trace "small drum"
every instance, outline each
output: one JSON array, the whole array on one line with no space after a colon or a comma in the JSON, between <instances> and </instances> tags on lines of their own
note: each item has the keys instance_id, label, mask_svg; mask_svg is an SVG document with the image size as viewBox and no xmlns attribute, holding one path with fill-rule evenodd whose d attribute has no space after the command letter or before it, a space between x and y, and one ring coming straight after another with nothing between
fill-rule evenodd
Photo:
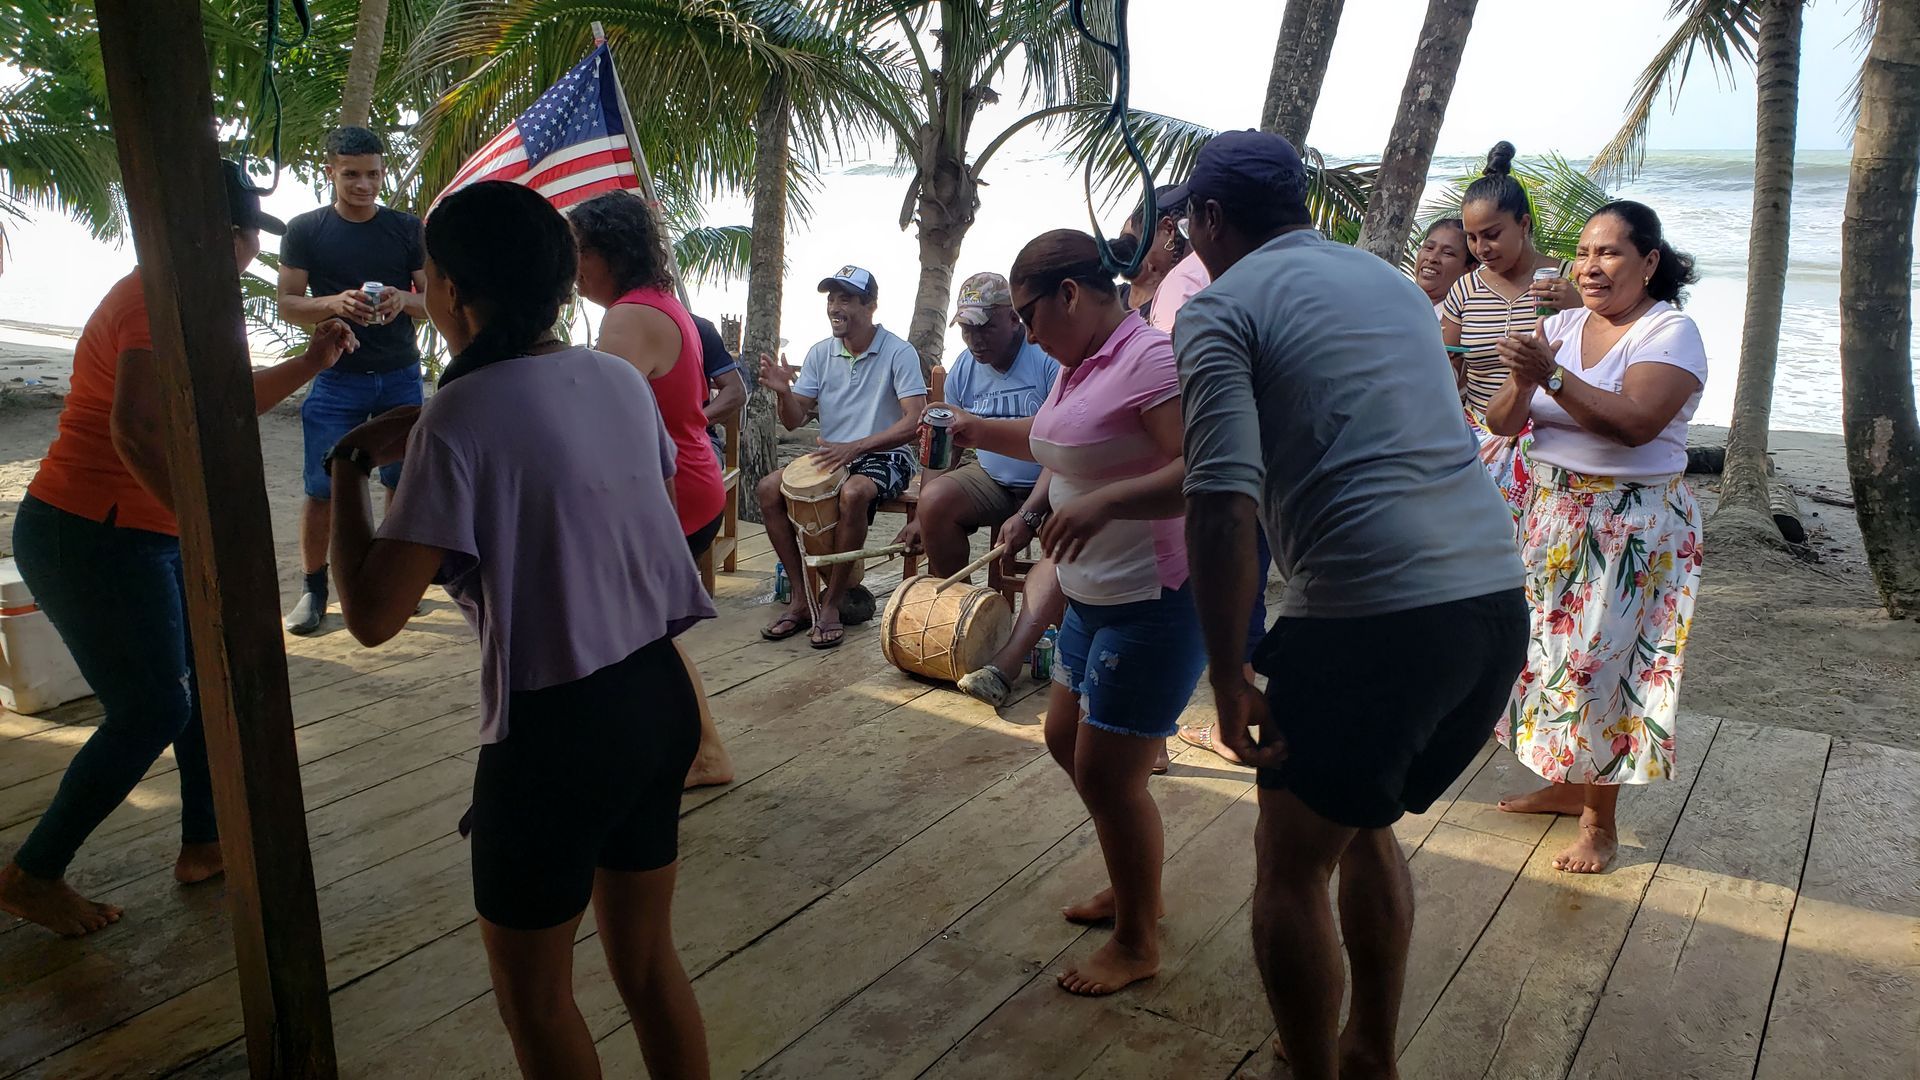
<instances>
[{"instance_id":1,"label":"small drum","mask_svg":"<svg viewBox=\"0 0 1920 1080\"><path fill-rule=\"evenodd\" d=\"M789 463L782 472L781 490L786 501L788 517L795 526L803 553L818 555L835 553L835 531L839 517L838 492L849 476L845 469L824 470L813 456L807 454Z\"/></svg>"},{"instance_id":2,"label":"small drum","mask_svg":"<svg viewBox=\"0 0 1920 1080\"><path fill-rule=\"evenodd\" d=\"M891 596L883 616L882 652L886 660L900 670L950 682L987 664L1011 637L1013 615L1006 599L989 587L957 584L938 592L939 578L921 574L902 583Z\"/></svg>"}]
</instances>

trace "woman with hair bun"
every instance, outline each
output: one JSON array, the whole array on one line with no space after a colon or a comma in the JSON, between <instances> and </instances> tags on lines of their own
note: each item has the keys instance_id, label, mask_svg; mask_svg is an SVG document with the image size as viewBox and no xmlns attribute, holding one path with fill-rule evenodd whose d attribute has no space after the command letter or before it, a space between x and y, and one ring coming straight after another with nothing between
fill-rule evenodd
<instances>
[{"instance_id":1,"label":"woman with hair bun","mask_svg":"<svg viewBox=\"0 0 1920 1080\"><path fill-rule=\"evenodd\" d=\"M505 182L484 182L448 196L425 221L426 307L454 356L425 409L395 410L350 431L326 456L334 483L331 552L348 628L364 645L379 645L401 630L430 582L444 583L479 637L482 663L480 743L471 808L460 826L471 842L473 891L497 1002L523 1073L533 1076L600 1076L593 1038L574 1000L572 974L577 927L590 901L610 971L633 1023L651 1077L705 1078L709 1066L701 1014L671 937L681 788L699 741L699 701L672 638L715 611L702 587L671 498L676 451L648 380L627 360L560 341L553 328L575 285L578 253L567 221L535 191ZM372 527L364 476L405 449L409 471L376 535Z\"/></svg>"},{"instance_id":2,"label":"woman with hair bun","mask_svg":"<svg viewBox=\"0 0 1920 1080\"><path fill-rule=\"evenodd\" d=\"M1496 348L1510 378L1491 402L1486 421L1495 434L1512 435L1531 424L1534 438L1527 455L1532 485L1519 532L1532 618L1528 658L1495 735L1549 786L1500 803L1509 812L1580 815L1580 837L1553 860L1558 870L1590 874L1605 870L1619 847L1614 813L1621 785L1665 780L1675 775L1677 695L1701 565L1699 512L1684 478L1688 422L1700 401L1709 366L1698 327L1678 309L1684 286L1695 280L1692 260L1666 241L1656 212L1637 202L1615 201L1598 210L1581 233L1573 269L1584 306L1546 318L1538 334L1504 338Z\"/></svg>"},{"instance_id":3,"label":"woman with hair bun","mask_svg":"<svg viewBox=\"0 0 1920 1080\"><path fill-rule=\"evenodd\" d=\"M1467 188L1462 201L1462 220L1470 256L1480 264L1455 282L1441 306L1441 329L1445 345L1467 351L1450 355L1469 418L1481 440L1481 456L1517 519L1526 497L1524 467L1517 464L1528 434L1523 431L1510 438L1495 438L1483 425L1489 404L1508 376L1495 349L1498 342L1510 336L1532 334L1543 310L1566 310L1580 307L1579 293L1566 278L1566 265L1538 251L1533 242L1534 219L1528 194L1511 173L1515 146L1502 140L1490 151L1483 175ZM1552 269L1556 276L1536 284L1533 275L1540 269Z\"/></svg>"}]
</instances>

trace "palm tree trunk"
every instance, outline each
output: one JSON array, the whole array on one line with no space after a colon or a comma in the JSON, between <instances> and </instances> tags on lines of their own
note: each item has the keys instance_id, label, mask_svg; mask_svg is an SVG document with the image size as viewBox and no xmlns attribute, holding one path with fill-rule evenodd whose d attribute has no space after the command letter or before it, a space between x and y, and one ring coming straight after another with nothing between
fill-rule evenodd
<instances>
[{"instance_id":1,"label":"palm tree trunk","mask_svg":"<svg viewBox=\"0 0 1920 1080\"><path fill-rule=\"evenodd\" d=\"M1723 530L1738 520L1748 531L1772 539L1777 530L1769 509L1767 450L1788 262L1803 11L1803 0L1768 0L1762 5L1757 44L1757 123L1745 319L1716 525Z\"/></svg>"},{"instance_id":2,"label":"palm tree trunk","mask_svg":"<svg viewBox=\"0 0 1920 1080\"><path fill-rule=\"evenodd\" d=\"M1298 150L1304 147L1326 71L1345 0L1287 0L1278 38L1261 121L1261 130L1282 135Z\"/></svg>"},{"instance_id":3,"label":"palm tree trunk","mask_svg":"<svg viewBox=\"0 0 1920 1080\"><path fill-rule=\"evenodd\" d=\"M1898 618L1920 618L1920 420L1916 416L1911 349L1916 167L1920 162L1920 4L1902 0L1882 3L1861 82L1861 97L1842 234L1841 300L1841 363L1843 378L1843 426L1857 514L1870 567L1888 613Z\"/></svg>"},{"instance_id":4,"label":"palm tree trunk","mask_svg":"<svg viewBox=\"0 0 1920 1080\"><path fill-rule=\"evenodd\" d=\"M742 443L740 513L750 521L760 521L760 510L753 494L762 478L777 470L776 403L771 392L757 385L760 355L780 356L780 316L785 265L784 244L788 196L791 103L784 75L772 74L755 115L756 157L753 185L752 237L746 322L741 360L751 392L746 406Z\"/></svg>"},{"instance_id":5,"label":"palm tree trunk","mask_svg":"<svg viewBox=\"0 0 1920 1080\"><path fill-rule=\"evenodd\" d=\"M974 222L978 206L977 185L964 161L936 152L922 173L916 210L920 256L920 273L908 341L919 354L924 374L941 362L950 314L948 308L956 264L965 236Z\"/></svg>"},{"instance_id":6,"label":"palm tree trunk","mask_svg":"<svg viewBox=\"0 0 1920 1080\"><path fill-rule=\"evenodd\" d=\"M359 0L354 44L344 85L340 124L365 127L368 123L380 65L390 0Z\"/></svg>"},{"instance_id":7,"label":"palm tree trunk","mask_svg":"<svg viewBox=\"0 0 1920 1080\"><path fill-rule=\"evenodd\" d=\"M1437 136L1445 116L1478 0L1430 0L1425 20L1415 48L1395 120L1369 202L1357 245L1398 266L1405 261L1407 236L1422 195Z\"/></svg>"}]
</instances>

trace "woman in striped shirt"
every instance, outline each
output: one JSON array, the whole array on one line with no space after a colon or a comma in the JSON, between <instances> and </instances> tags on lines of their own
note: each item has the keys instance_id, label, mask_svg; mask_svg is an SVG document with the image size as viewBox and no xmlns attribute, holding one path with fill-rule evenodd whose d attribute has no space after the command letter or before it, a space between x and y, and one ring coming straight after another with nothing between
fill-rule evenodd
<instances>
[{"instance_id":1,"label":"woman in striped shirt","mask_svg":"<svg viewBox=\"0 0 1920 1080\"><path fill-rule=\"evenodd\" d=\"M1451 354L1470 414L1479 424L1493 396L1506 381L1507 373L1494 348L1503 337L1533 334L1542 307L1549 312L1581 307L1580 295L1566 276L1565 265L1535 249L1532 238L1533 218L1527 193L1510 173L1515 147L1503 140L1491 150L1483 176L1467 188L1461 208L1470 251L1480 265L1457 281L1447 295L1442 312L1442 330L1446 345L1469 349L1465 354ZM1542 282L1532 281L1535 270L1553 268L1557 276Z\"/></svg>"}]
</instances>

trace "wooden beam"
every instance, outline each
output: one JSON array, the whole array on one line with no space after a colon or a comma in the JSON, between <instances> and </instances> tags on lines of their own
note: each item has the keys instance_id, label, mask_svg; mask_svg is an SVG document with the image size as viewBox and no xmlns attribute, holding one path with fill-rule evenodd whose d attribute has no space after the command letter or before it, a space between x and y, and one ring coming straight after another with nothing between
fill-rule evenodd
<instances>
[{"instance_id":1,"label":"wooden beam","mask_svg":"<svg viewBox=\"0 0 1920 1080\"><path fill-rule=\"evenodd\" d=\"M109 99L154 342L171 418L168 451L185 568L187 607L221 834L251 1073L254 1077L331 1078L336 1074L324 961L296 755L271 531L246 340L220 164L199 0L99 0L96 6Z\"/></svg>"}]
</instances>

